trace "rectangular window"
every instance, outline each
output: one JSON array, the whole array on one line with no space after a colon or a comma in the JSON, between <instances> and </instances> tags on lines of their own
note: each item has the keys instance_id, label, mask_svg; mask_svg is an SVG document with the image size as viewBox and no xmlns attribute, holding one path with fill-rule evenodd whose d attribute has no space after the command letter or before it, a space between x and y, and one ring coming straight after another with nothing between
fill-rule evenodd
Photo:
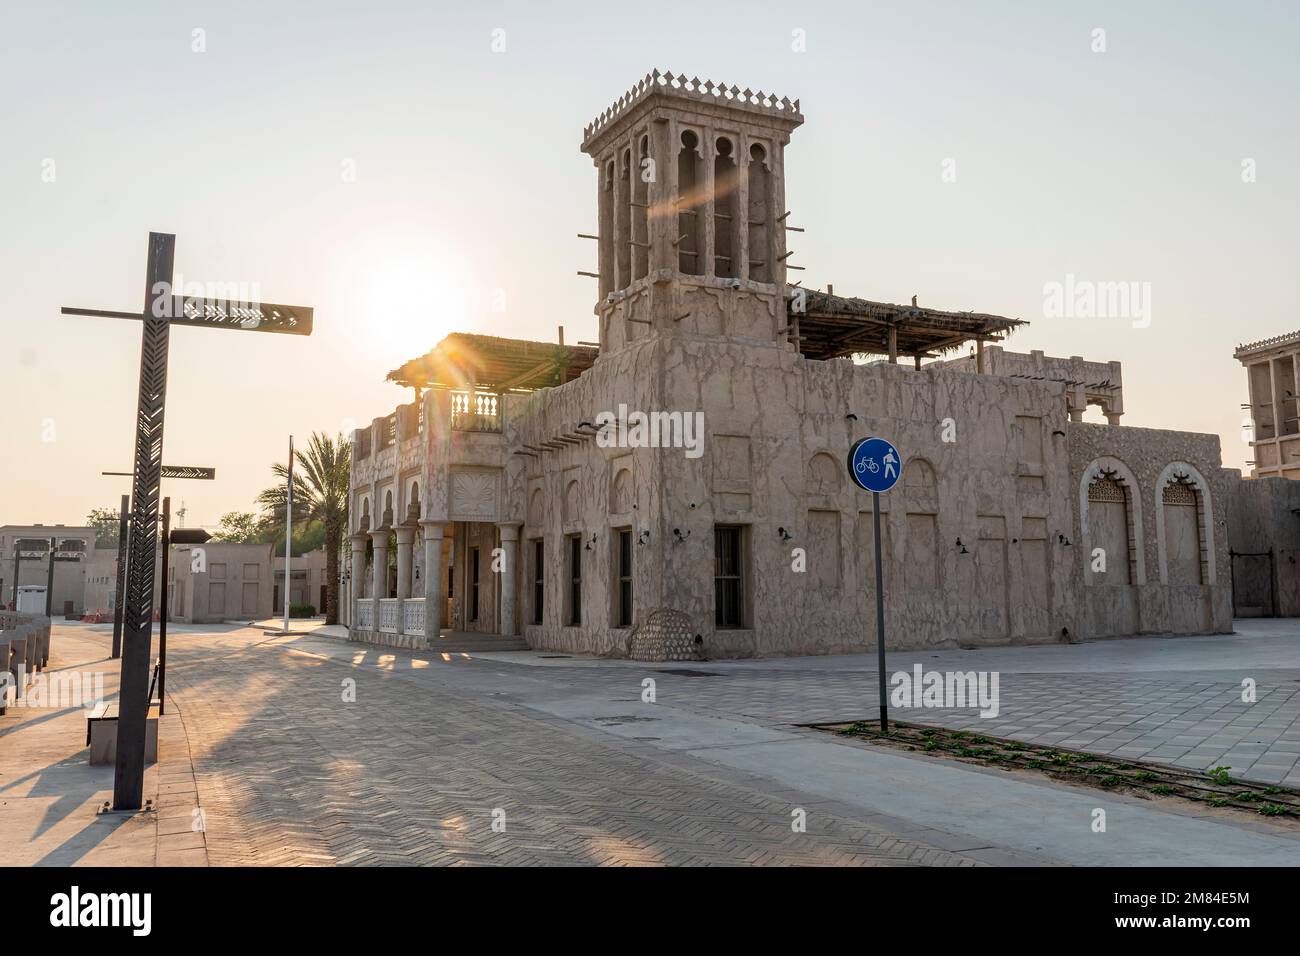
<instances>
[{"instance_id":1,"label":"rectangular window","mask_svg":"<svg viewBox=\"0 0 1300 956\"><path fill-rule=\"evenodd\" d=\"M572 626L581 625L582 590L581 585L582 543L580 535L571 535L567 537L569 586L568 593L567 623Z\"/></svg>"},{"instance_id":2,"label":"rectangular window","mask_svg":"<svg viewBox=\"0 0 1300 956\"><path fill-rule=\"evenodd\" d=\"M470 606L469 621L477 621L479 616L479 576L480 572L479 563L479 548L469 548L470 596Z\"/></svg>"},{"instance_id":3,"label":"rectangular window","mask_svg":"<svg viewBox=\"0 0 1300 956\"><path fill-rule=\"evenodd\" d=\"M536 539L533 543L533 624L543 624L544 590L544 539Z\"/></svg>"},{"instance_id":4,"label":"rectangular window","mask_svg":"<svg viewBox=\"0 0 1300 956\"><path fill-rule=\"evenodd\" d=\"M715 624L717 628L743 628L743 575L742 528L734 526L717 526L715 530Z\"/></svg>"},{"instance_id":5,"label":"rectangular window","mask_svg":"<svg viewBox=\"0 0 1300 956\"><path fill-rule=\"evenodd\" d=\"M615 627L631 627L633 618L632 546L632 533L630 529L619 529L616 533L616 555L617 581Z\"/></svg>"},{"instance_id":6,"label":"rectangular window","mask_svg":"<svg viewBox=\"0 0 1300 956\"><path fill-rule=\"evenodd\" d=\"M448 567L447 590L447 598L450 599L454 597L454 567L450 566Z\"/></svg>"}]
</instances>

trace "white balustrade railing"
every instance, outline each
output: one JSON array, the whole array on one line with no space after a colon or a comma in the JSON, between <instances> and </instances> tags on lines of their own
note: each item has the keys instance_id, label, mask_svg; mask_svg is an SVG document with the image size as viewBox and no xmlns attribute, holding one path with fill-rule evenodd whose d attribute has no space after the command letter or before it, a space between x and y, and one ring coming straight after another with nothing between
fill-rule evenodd
<instances>
[{"instance_id":1,"label":"white balustrade railing","mask_svg":"<svg viewBox=\"0 0 1300 956\"><path fill-rule=\"evenodd\" d=\"M417 635L422 636L424 632L424 599L411 598L403 600L403 621L402 633L409 635Z\"/></svg>"},{"instance_id":2,"label":"white balustrade railing","mask_svg":"<svg viewBox=\"0 0 1300 956\"><path fill-rule=\"evenodd\" d=\"M373 627L373 605L371 599L367 598L363 598L356 601L356 628L362 630L371 630Z\"/></svg>"},{"instance_id":3,"label":"white balustrade railing","mask_svg":"<svg viewBox=\"0 0 1300 956\"><path fill-rule=\"evenodd\" d=\"M398 608L398 601L394 598L380 599L379 606L379 614L378 631L382 633L399 633Z\"/></svg>"}]
</instances>

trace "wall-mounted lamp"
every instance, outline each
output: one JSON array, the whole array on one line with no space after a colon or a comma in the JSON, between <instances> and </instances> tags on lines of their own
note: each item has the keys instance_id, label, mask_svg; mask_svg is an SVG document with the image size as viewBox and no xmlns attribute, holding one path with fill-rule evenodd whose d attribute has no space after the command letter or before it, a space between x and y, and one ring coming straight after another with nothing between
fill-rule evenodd
<instances>
[{"instance_id":1,"label":"wall-mounted lamp","mask_svg":"<svg viewBox=\"0 0 1300 956\"><path fill-rule=\"evenodd\" d=\"M963 543L959 536L956 540L955 546L959 549L958 552L960 554L966 554L970 553Z\"/></svg>"},{"instance_id":2,"label":"wall-mounted lamp","mask_svg":"<svg viewBox=\"0 0 1300 956\"><path fill-rule=\"evenodd\" d=\"M673 532L678 543L684 543L686 539L690 536L691 532L690 529L683 533L680 528L674 528Z\"/></svg>"},{"instance_id":3,"label":"wall-mounted lamp","mask_svg":"<svg viewBox=\"0 0 1300 956\"><path fill-rule=\"evenodd\" d=\"M792 540L792 536L783 526L778 529L778 535L782 541L787 541Z\"/></svg>"}]
</instances>

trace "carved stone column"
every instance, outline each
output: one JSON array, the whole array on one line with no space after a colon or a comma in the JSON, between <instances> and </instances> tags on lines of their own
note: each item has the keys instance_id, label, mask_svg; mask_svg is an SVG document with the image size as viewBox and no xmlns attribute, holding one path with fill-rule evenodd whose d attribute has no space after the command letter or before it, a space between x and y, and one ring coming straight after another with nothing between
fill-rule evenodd
<instances>
[{"instance_id":1,"label":"carved stone column","mask_svg":"<svg viewBox=\"0 0 1300 956\"><path fill-rule=\"evenodd\" d=\"M398 526L395 530L397 553L397 598L402 599L411 597L412 583L412 548L415 532L415 528L411 526Z\"/></svg>"},{"instance_id":2,"label":"carved stone column","mask_svg":"<svg viewBox=\"0 0 1300 956\"><path fill-rule=\"evenodd\" d=\"M380 601L387 596L388 529L371 532L373 551L372 584L373 622L373 632L378 635L380 626Z\"/></svg>"},{"instance_id":3,"label":"carved stone column","mask_svg":"<svg viewBox=\"0 0 1300 956\"><path fill-rule=\"evenodd\" d=\"M425 637L431 641L439 637L441 625L441 614L444 601L443 594L443 578L442 553L444 526L442 522L421 521L424 545L424 561Z\"/></svg>"},{"instance_id":4,"label":"carved stone column","mask_svg":"<svg viewBox=\"0 0 1300 956\"><path fill-rule=\"evenodd\" d=\"M500 534L503 559L500 612L500 633L504 636L513 636L517 633L515 628L517 583L519 579L517 572L519 532L523 522L502 522L497 524Z\"/></svg>"},{"instance_id":5,"label":"carved stone column","mask_svg":"<svg viewBox=\"0 0 1300 956\"><path fill-rule=\"evenodd\" d=\"M362 534L355 534L351 538L350 606L349 624L354 631L357 627L357 615L356 608L362 597L364 589L365 557L366 536Z\"/></svg>"}]
</instances>

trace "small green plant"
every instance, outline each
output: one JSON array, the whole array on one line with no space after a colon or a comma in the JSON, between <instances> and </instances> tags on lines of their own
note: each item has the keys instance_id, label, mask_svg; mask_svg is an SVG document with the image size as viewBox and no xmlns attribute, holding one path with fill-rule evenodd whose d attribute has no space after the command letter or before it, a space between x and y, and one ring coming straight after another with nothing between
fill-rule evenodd
<instances>
[{"instance_id":1,"label":"small green plant","mask_svg":"<svg viewBox=\"0 0 1300 956\"><path fill-rule=\"evenodd\" d=\"M1125 782L1122 776L1112 774L1101 777L1099 782L1102 787L1108 788L1120 785Z\"/></svg>"},{"instance_id":2,"label":"small green plant","mask_svg":"<svg viewBox=\"0 0 1300 956\"><path fill-rule=\"evenodd\" d=\"M1258 808L1259 813L1266 816L1275 816L1285 814L1289 812L1288 808L1277 804L1267 803L1263 803Z\"/></svg>"},{"instance_id":3,"label":"small green plant","mask_svg":"<svg viewBox=\"0 0 1300 956\"><path fill-rule=\"evenodd\" d=\"M1226 798L1222 797L1215 797L1208 800L1209 805L1216 807L1226 807L1230 805L1230 801Z\"/></svg>"},{"instance_id":4,"label":"small green plant","mask_svg":"<svg viewBox=\"0 0 1300 956\"><path fill-rule=\"evenodd\" d=\"M1151 787L1151 792L1158 795L1165 795L1172 794L1174 791L1173 787L1164 784L1161 784Z\"/></svg>"},{"instance_id":5,"label":"small green plant","mask_svg":"<svg viewBox=\"0 0 1300 956\"><path fill-rule=\"evenodd\" d=\"M1221 785L1229 785L1233 782L1229 772L1232 767L1219 765L1213 768L1207 774L1212 781Z\"/></svg>"},{"instance_id":6,"label":"small green plant","mask_svg":"<svg viewBox=\"0 0 1300 956\"><path fill-rule=\"evenodd\" d=\"M925 740L923 747L924 750L929 751L937 749L939 745L937 741L931 738Z\"/></svg>"},{"instance_id":7,"label":"small green plant","mask_svg":"<svg viewBox=\"0 0 1300 956\"><path fill-rule=\"evenodd\" d=\"M1138 770L1133 775L1133 780L1145 781L1157 779L1156 774L1146 771Z\"/></svg>"},{"instance_id":8,"label":"small green plant","mask_svg":"<svg viewBox=\"0 0 1300 956\"><path fill-rule=\"evenodd\" d=\"M1240 791L1234 795L1236 800L1243 802L1259 802L1265 799L1262 794L1252 791Z\"/></svg>"}]
</instances>

